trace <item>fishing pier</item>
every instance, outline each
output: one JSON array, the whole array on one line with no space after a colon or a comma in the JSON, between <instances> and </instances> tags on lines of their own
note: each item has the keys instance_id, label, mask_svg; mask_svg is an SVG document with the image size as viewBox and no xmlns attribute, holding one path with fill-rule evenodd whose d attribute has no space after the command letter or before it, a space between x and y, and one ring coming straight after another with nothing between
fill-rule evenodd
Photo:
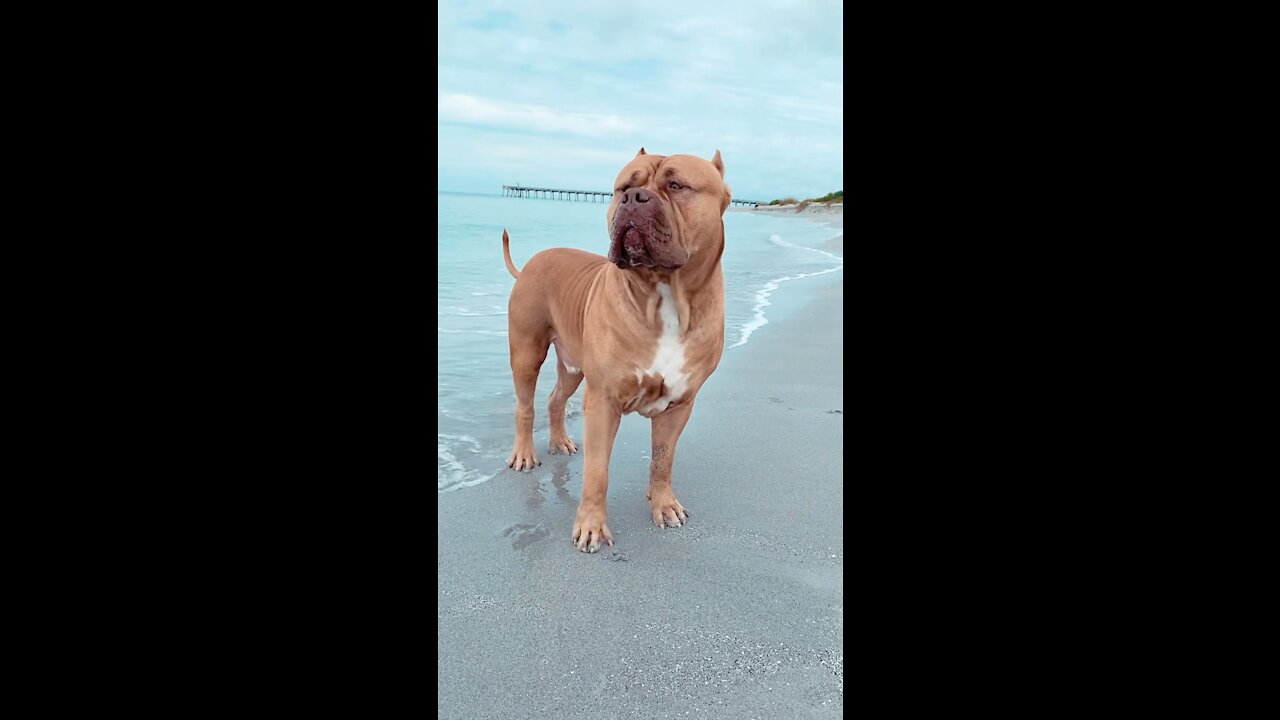
<instances>
[{"instance_id":1,"label":"fishing pier","mask_svg":"<svg viewBox=\"0 0 1280 720\"><path fill-rule=\"evenodd\" d=\"M604 192L560 189L502 185L503 196L511 197L540 198L573 201L608 203L612 197L612 192ZM758 201L731 199L731 205L746 207L755 207L759 205Z\"/></svg>"}]
</instances>

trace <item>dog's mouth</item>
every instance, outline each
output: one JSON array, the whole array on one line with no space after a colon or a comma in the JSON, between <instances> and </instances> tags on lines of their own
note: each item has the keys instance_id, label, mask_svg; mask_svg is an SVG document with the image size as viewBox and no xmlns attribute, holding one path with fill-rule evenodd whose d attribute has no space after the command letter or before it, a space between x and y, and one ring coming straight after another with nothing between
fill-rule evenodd
<instances>
[{"instance_id":1,"label":"dog's mouth","mask_svg":"<svg viewBox=\"0 0 1280 720\"><path fill-rule=\"evenodd\" d=\"M681 268L687 259L685 251L673 242L670 230L650 217L620 217L615 218L609 255L609 260L621 269L645 268L669 271Z\"/></svg>"},{"instance_id":2,"label":"dog's mouth","mask_svg":"<svg viewBox=\"0 0 1280 720\"><path fill-rule=\"evenodd\" d=\"M616 263L620 267L655 267L657 263L649 253L642 233L637 227L629 226L621 230L621 236L618 242L621 251Z\"/></svg>"}]
</instances>

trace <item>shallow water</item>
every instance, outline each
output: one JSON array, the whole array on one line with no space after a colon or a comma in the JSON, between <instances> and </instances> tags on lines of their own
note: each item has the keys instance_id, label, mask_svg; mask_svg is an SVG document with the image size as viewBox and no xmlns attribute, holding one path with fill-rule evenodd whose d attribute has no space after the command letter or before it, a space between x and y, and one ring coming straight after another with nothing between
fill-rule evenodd
<instances>
[{"instance_id":1,"label":"shallow water","mask_svg":"<svg viewBox=\"0 0 1280 720\"><path fill-rule=\"evenodd\" d=\"M502 471L513 440L514 390L509 366L507 336L507 300L514 282L503 263L501 237L504 227L510 233L513 262L521 268L534 253L550 247L572 247L603 254L609 249L605 222L606 204L440 192L438 231L438 390L438 491L449 491L481 483ZM817 247L840 232L808 219L730 212L725 215L726 245L722 261L726 287L726 353L755 341L752 336L777 311L775 292L784 284L841 272L844 264L839 255ZM553 348L542 368L535 399L535 447L541 459L546 460L546 400L556 380ZM568 404L570 434L581 444L580 423L582 390Z\"/></svg>"}]
</instances>

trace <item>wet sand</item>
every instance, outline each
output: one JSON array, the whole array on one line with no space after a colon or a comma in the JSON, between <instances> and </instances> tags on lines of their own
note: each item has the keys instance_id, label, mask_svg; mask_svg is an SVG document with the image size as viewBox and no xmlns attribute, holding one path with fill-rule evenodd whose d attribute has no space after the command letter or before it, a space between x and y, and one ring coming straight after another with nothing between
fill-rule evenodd
<instances>
[{"instance_id":1,"label":"wet sand","mask_svg":"<svg viewBox=\"0 0 1280 720\"><path fill-rule=\"evenodd\" d=\"M440 718L616 717L620 718L835 718L843 712L843 412L842 327L843 271L780 289L809 299L789 313L781 310L743 346L730 351L702 390L675 457L674 488L693 516L684 528L660 530L651 525L646 495L650 421L635 415L624 416L612 456L609 495L609 524L617 544L591 556L571 547L570 533L581 485L582 456L547 456L545 431L534 435L544 465L529 474L507 471L480 485L438 496L438 709ZM537 413L545 413L546 388L539 388ZM838 226L843 217L805 217ZM824 247L839 253L842 237Z\"/></svg>"}]
</instances>

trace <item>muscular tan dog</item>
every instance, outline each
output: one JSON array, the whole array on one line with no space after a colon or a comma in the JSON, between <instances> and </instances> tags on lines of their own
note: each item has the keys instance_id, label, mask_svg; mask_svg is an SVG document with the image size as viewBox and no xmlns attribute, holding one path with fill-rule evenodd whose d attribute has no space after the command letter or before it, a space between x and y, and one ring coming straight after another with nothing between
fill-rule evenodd
<instances>
[{"instance_id":1,"label":"muscular tan dog","mask_svg":"<svg viewBox=\"0 0 1280 720\"><path fill-rule=\"evenodd\" d=\"M720 260L724 247L723 215L731 199L719 150L710 162L692 155L650 156L642 149L618 176L606 223L611 239L608 257L566 248L549 249L534 255L520 272L511 261L507 232L502 235L507 270L517 279L509 301L510 358L517 398L514 447L507 466L524 471L540 464L533 449L534 392L539 370L552 343L556 346L558 381L550 397L550 452L576 453L578 448L564 430L565 404L586 376L584 482L571 538L579 550L596 553L602 541L614 542L605 518L610 454L622 414L635 412L652 419L652 453L648 494L654 524L680 528L689 515L672 491L671 473L677 441L690 416L698 390L719 364L724 344L724 288Z\"/></svg>"}]
</instances>

